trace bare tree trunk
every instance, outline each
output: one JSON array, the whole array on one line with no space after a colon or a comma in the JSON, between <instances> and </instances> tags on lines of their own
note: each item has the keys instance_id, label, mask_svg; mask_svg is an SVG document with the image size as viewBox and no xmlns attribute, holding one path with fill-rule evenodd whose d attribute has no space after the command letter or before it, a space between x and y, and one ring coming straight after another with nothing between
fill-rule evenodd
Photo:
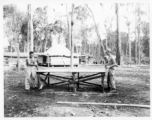
<instances>
[{"instance_id":1,"label":"bare tree trunk","mask_svg":"<svg viewBox=\"0 0 152 120\"><path fill-rule=\"evenodd\" d=\"M119 33L119 4L117 3L115 4L116 10L116 17L117 21L116 19L117 25L117 41L116 44L117 42L117 47L116 60L119 66L120 64L121 66L121 41Z\"/></svg>"},{"instance_id":2,"label":"bare tree trunk","mask_svg":"<svg viewBox=\"0 0 152 120\"><path fill-rule=\"evenodd\" d=\"M46 29L45 33L44 46L43 52L47 51L46 50L47 42L47 31Z\"/></svg>"},{"instance_id":3,"label":"bare tree trunk","mask_svg":"<svg viewBox=\"0 0 152 120\"><path fill-rule=\"evenodd\" d=\"M137 9L138 15L138 24L137 28L138 38L138 63L140 66L140 60L141 62L140 57L140 50L141 52L140 48L141 50L140 45L140 28L141 24L140 26L141 23L140 18L141 20L140 16L141 18L140 13L140 4L138 4L138 11Z\"/></svg>"},{"instance_id":4,"label":"bare tree trunk","mask_svg":"<svg viewBox=\"0 0 152 120\"><path fill-rule=\"evenodd\" d=\"M20 64L19 51L19 45L18 43L17 50L17 63L18 73L20 70Z\"/></svg>"},{"instance_id":5,"label":"bare tree trunk","mask_svg":"<svg viewBox=\"0 0 152 120\"><path fill-rule=\"evenodd\" d=\"M130 34L130 30L128 25L128 42L129 54L129 60L131 63L131 47Z\"/></svg>"},{"instance_id":6,"label":"bare tree trunk","mask_svg":"<svg viewBox=\"0 0 152 120\"><path fill-rule=\"evenodd\" d=\"M131 62L131 47L130 34L130 26L131 22L129 21L128 17L126 17L127 21L126 23L128 28L128 48L129 52L128 50L129 56L129 62ZM127 13L129 17L128 5L129 6L127 3Z\"/></svg>"},{"instance_id":7,"label":"bare tree trunk","mask_svg":"<svg viewBox=\"0 0 152 120\"><path fill-rule=\"evenodd\" d=\"M31 12L30 15L30 21L31 33L31 51L33 51L33 20L31 19L33 19L32 15L33 17L32 12L32 6L30 5Z\"/></svg>"},{"instance_id":8,"label":"bare tree trunk","mask_svg":"<svg viewBox=\"0 0 152 120\"><path fill-rule=\"evenodd\" d=\"M108 47L107 43L108 44L107 39L106 38L106 43L105 47L107 47L105 49L109 48Z\"/></svg>"},{"instance_id":9,"label":"bare tree trunk","mask_svg":"<svg viewBox=\"0 0 152 120\"><path fill-rule=\"evenodd\" d=\"M128 54L127 50L128 52L128 41L126 44L126 58Z\"/></svg>"},{"instance_id":10,"label":"bare tree trunk","mask_svg":"<svg viewBox=\"0 0 152 120\"><path fill-rule=\"evenodd\" d=\"M10 42L10 49L11 55L12 53L12 39ZM11 20L11 26L12 28L12 24L13 20ZM12 30L11 32L11 36L13 34ZM12 59L12 55L11 56Z\"/></svg>"},{"instance_id":11,"label":"bare tree trunk","mask_svg":"<svg viewBox=\"0 0 152 120\"><path fill-rule=\"evenodd\" d=\"M68 36L70 36L70 28L69 22L69 18L68 5L66 3L66 8L67 20L68 32ZM69 37L68 41L69 39L69 48L71 51L71 44L70 37Z\"/></svg>"},{"instance_id":12,"label":"bare tree trunk","mask_svg":"<svg viewBox=\"0 0 152 120\"><path fill-rule=\"evenodd\" d=\"M100 43L103 54L103 57L105 55L105 51L102 40L101 41L101 37L98 30L95 20L94 15L92 11L88 6L87 4L86 6L90 11L91 12L94 23L97 36L99 40L99 44Z\"/></svg>"},{"instance_id":13,"label":"bare tree trunk","mask_svg":"<svg viewBox=\"0 0 152 120\"><path fill-rule=\"evenodd\" d=\"M28 25L27 38L27 53L29 53L29 43L30 39L29 41L30 35L30 10L29 5L27 6L28 10Z\"/></svg>"},{"instance_id":14,"label":"bare tree trunk","mask_svg":"<svg viewBox=\"0 0 152 120\"><path fill-rule=\"evenodd\" d=\"M27 33L30 34L30 39L31 37L30 44L30 51L33 51L33 27L32 14L32 9L31 4L28 4L28 15L29 13L28 17L29 15L29 20L28 18L30 32Z\"/></svg>"},{"instance_id":15,"label":"bare tree trunk","mask_svg":"<svg viewBox=\"0 0 152 120\"><path fill-rule=\"evenodd\" d=\"M15 30L13 35L15 38L15 46L17 53L17 67L19 73L20 70L20 65L19 52L19 42L18 38L17 33ZM13 17L14 21L13 21L15 28L17 25L16 14L14 14Z\"/></svg>"},{"instance_id":16,"label":"bare tree trunk","mask_svg":"<svg viewBox=\"0 0 152 120\"><path fill-rule=\"evenodd\" d=\"M17 33L15 33L15 37L16 45L17 57L17 68L19 73L20 71L20 63L19 50L19 42L17 38L17 34L16 36Z\"/></svg>"},{"instance_id":17,"label":"bare tree trunk","mask_svg":"<svg viewBox=\"0 0 152 120\"><path fill-rule=\"evenodd\" d=\"M73 67L73 41L72 37L73 27L73 16L74 8L74 4L72 4L72 9L71 20L70 24L71 28L71 35L70 33L71 39L70 38L71 43L71 67Z\"/></svg>"},{"instance_id":18,"label":"bare tree trunk","mask_svg":"<svg viewBox=\"0 0 152 120\"><path fill-rule=\"evenodd\" d=\"M140 66L141 62L141 53L140 50L141 52L140 41L140 31L138 34L138 63ZM139 27L139 29L140 29L140 28Z\"/></svg>"},{"instance_id":19,"label":"bare tree trunk","mask_svg":"<svg viewBox=\"0 0 152 120\"><path fill-rule=\"evenodd\" d=\"M107 36L105 40L105 47L106 51L108 47L107 43L108 45L107 38L108 40L108 36L107 27L105 23L104 27L105 26Z\"/></svg>"},{"instance_id":20,"label":"bare tree trunk","mask_svg":"<svg viewBox=\"0 0 152 120\"><path fill-rule=\"evenodd\" d=\"M136 14L137 10L137 6L135 2L135 57L136 65L138 63L137 60L137 16Z\"/></svg>"},{"instance_id":21,"label":"bare tree trunk","mask_svg":"<svg viewBox=\"0 0 152 120\"><path fill-rule=\"evenodd\" d=\"M29 53L29 38L30 26L29 22L28 21L28 26L27 39L27 53Z\"/></svg>"}]
</instances>

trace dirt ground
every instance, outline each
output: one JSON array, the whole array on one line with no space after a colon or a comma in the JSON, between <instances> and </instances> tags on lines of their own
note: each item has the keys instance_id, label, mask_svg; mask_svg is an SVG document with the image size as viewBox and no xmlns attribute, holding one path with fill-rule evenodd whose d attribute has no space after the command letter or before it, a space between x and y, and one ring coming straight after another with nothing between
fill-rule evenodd
<instances>
[{"instance_id":1,"label":"dirt ground","mask_svg":"<svg viewBox=\"0 0 152 120\"><path fill-rule=\"evenodd\" d=\"M19 74L15 68L10 68L4 65L4 116L7 117L65 117L73 117L77 116L80 117L85 116L90 117L108 117L112 116L115 117L119 116L124 117L136 116L149 117L150 115L150 108L129 107L119 106L117 107L113 106L91 105L67 104L58 104L59 101L66 102L87 102L106 103L139 104L146 105L150 105L150 66L123 66L116 68L114 74L116 82L117 90L117 94L112 94L108 92L103 94L101 88L90 87L80 86L81 87L78 91L74 93L68 91L67 86L45 87L42 91L37 90L25 91L24 86L24 78L25 80L24 70L21 70ZM100 84L100 79L93 81ZM106 80L105 85L106 87Z\"/></svg>"}]
</instances>

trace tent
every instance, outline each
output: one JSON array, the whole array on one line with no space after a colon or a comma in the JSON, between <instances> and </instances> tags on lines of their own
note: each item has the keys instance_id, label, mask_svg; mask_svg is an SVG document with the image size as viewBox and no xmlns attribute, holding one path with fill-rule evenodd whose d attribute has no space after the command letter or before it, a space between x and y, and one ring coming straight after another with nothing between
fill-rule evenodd
<instances>
[{"instance_id":1,"label":"tent","mask_svg":"<svg viewBox=\"0 0 152 120\"><path fill-rule=\"evenodd\" d=\"M61 44L57 44L53 46L43 53L46 55L53 56L70 56L70 50L69 49L64 46L66 45Z\"/></svg>"}]
</instances>

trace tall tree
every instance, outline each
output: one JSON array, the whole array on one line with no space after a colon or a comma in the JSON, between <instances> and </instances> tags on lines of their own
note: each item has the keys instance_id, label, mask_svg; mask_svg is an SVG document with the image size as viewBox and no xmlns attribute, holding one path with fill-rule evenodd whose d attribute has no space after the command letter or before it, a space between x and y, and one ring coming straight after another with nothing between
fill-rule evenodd
<instances>
[{"instance_id":1,"label":"tall tree","mask_svg":"<svg viewBox=\"0 0 152 120\"><path fill-rule=\"evenodd\" d=\"M138 63L137 60L138 60L137 55L138 55L137 50L138 46L137 48L137 4L134 4L135 8L135 13L134 11L135 17L135 57L136 65Z\"/></svg>"},{"instance_id":2,"label":"tall tree","mask_svg":"<svg viewBox=\"0 0 152 120\"><path fill-rule=\"evenodd\" d=\"M90 16L90 12L86 6L84 5L77 5L76 7L75 5L74 12L74 16L77 21L77 23L80 23L81 25L79 28L78 32L79 30L79 32L75 34L75 40L76 40L75 44L79 50L81 49L82 54L84 54L88 51L89 47L87 47L88 45L87 46L88 41L89 41L87 36L89 32L88 29L89 31L89 27L86 23L86 20L91 17L92 19L92 16ZM83 46L85 47L82 47Z\"/></svg>"},{"instance_id":3,"label":"tall tree","mask_svg":"<svg viewBox=\"0 0 152 120\"><path fill-rule=\"evenodd\" d=\"M115 10L116 16L116 18L117 30L116 29L117 35L116 34L117 39L116 43L117 49L116 56L116 60L119 66L120 64L121 66L121 41L119 31L119 5L117 2L115 5L116 12Z\"/></svg>"},{"instance_id":4,"label":"tall tree","mask_svg":"<svg viewBox=\"0 0 152 120\"><path fill-rule=\"evenodd\" d=\"M14 45L17 52L17 59L18 57L17 62L18 70L19 72L20 67L19 52L20 54L19 44L22 37L21 34L21 27L23 23L24 19L24 14L18 11L16 6L8 5L7 7L3 6L5 7L4 12L4 14L7 10L8 12L10 8L14 7L13 10L15 11L11 11L9 14L11 15L6 19L11 22L10 26L6 26L10 28L9 31L11 33L12 39L12 44ZM4 16L5 17L8 15Z\"/></svg>"},{"instance_id":5,"label":"tall tree","mask_svg":"<svg viewBox=\"0 0 152 120\"><path fill-rule=\"evenodd\" d=\"M87 4L86 6L90 11L94 22L95 28L96 33L101 47L100 48L100 52L104 54L103 55L104 57L105 54L105 49L103 45L103 41L101 40L101 36L100 36L96 22L94 16L93 12L88 6ZM102 48L102 52L101 51Z\"/></svg>"},{"instance_id":6,"label":"tall tree","mask_svg":"<svg viewBox=\"0 0 152 120\"><path fill-rule=\"evenodd\" d=\"M33 51L33 47L34 49L33 44L34 44L33 39L33 16L32 9L32 5L30 3L29 8L30 14L29 18L30 24L30 34L31 38L30 45L30 50Z\"/></svg>"},{"instance_id":7,"label":"tall tree","mask_svg":"<svg viewBox=\"0 0 152 120\"><path fill-rule=\"evenodd\" d=\"M30 5L28 3L27 7L28 15L28 23L27 36L27 53L29 53L29 47L30 35Z\"/></svg>"},{"instance_id":8,"label":"tall tree","mask_svg":"<svg viewBox=\"0 0 152 120\"><path fill-rule=\"evenodd\" d=\"M13 14L16 12L17 8L15 5L11 4L9 5L4 5L3 8L3 17L6 22L4 24L4 29L5 35L8 39L8 41L10 45L10 52L12 52L13 46L13 40L14 38L12 29L13 23Z\"/></svg>"},{"instance_id":9,"label":"tall tree","mask_svg":"<svg viewBox=\"0 0 152 120\"><path fill-rule=\"evenodd\" d=\"M137 34L138 48L138 63L140 66L141 59L140 61L141 57L141 46L140 42L141 38L140 36L141 30L141 15L140 4L137 4Z\"/></svg>"},{"instance_id":10,"label":"tall tree","mask_svg":"<svg viewBox=\"0 0 152 120\"><path fill-rule=\"evenodd\" d=\"M45 26L44 30L45 34L44 32L45 36L44 41L44 46L43 44L44 48L43 46L43 51L46 51L46 49L48 41L48 34L49 30L48 19L48 14L47 7L48 9L47 5L46 8L45 6L43 10L44 18L44 22Z\"/></svg>"},{"instance_id":11,"label":"tall tree","mask_svg":"<svg viewBox=\"0 0 152 120\"><path fill-rule=\"evenodd\" d=\"M48 24L47 17L47 6L43 8L43 9L39 7L35 10L33 17L34 29L34 40L35 40L34 42L36 51L40 52L44 52L46 49L48 41L49 33L52 31L50 31L52 27L52 25L50 24Z\"/></svg>"},{"instance_id":12,"label":"tall tree","mask_svg":"<svg viewBox=\"0 0 152 120\"><path fill-rule=\"evenodd\" d=\"M71 40L70 38L71 44L71 67L73 67L73 36L72 35L73 35L72 31L73 33L73 23L74 25L73 19L74 5L73 3L72 5L72 9L71 20Z\"/></svg>"},{"instance_id":13,"label":"tall tree","mask_svg":"<svg viewBox=\"0 0 152 120\"><path fill-rule=\"evenodd\" d=\"M109 46L108 45L108 41L110 41L111 37L112 30L112 26L113 16L109 21L108 17L107 19L105 19L104 25L106 32L106 46L105 44L106 48L106 50Z\"/></svg>"},{"instance_id":14,"label":"tall tree","mask_svg":"<svg viewBox=\"0 0 152 120\"><path fill-rule=\"evenodd\" d=\"M143 22L144 23L142 19L142 16L145 16L146 18L146 11L141 8L143 8L145 4L137 3L135 7L135 11L136 21L136 26L135 30L136 32L135 31L137 39L136 45L137 47L136 53L137 52L136 54L138 55L136 55L138 59L137 62L138 65L142 64L141 63L141 57L143 57L142 54L142 36L141 38L142 28L141 30L142 26Z\"/></svg>"},{"instance_id":15,"label":"tall tree","mask_svg":"<svg viewBox=\"0 0 152 120\"><path fill-rule=\"evenodd\" d=\"M69 17L68 4L66 4L66 8L67 20L67 24L68 32L68 36L69 36L71 35L69 35L70 33L70 28L69 21ZM69 45L69 49L71 49L71 47L70 36L69 39L68 41L69 41L68 45L69 43L68 47Z\"/></svg>"},{"instance_id":16,"label":"tall tree","mask_svg":"<svg viewBox=\"0 0 152 120\"><path fill-rule=\"evenodd\" d=\"M128 34L127 34L127 37L128 37L128 43L127 43L128 44L128 48L129 48L128 54L129 53L129 60L131 62L131 57L133 56L131 55L131 40L130 40L130 34L131 34L130 27L131 26L131 21L130 21L129 15L132 14L129 12L129 6L131 6L131 4L129 4L128 3L126 4L126 9L127 9L127 15L123 17L126 19L126 24L128 29ZM127 53L127 52L126 53ZM127 55L127 54L126 55Z\"/></svg>"}]
</instances>

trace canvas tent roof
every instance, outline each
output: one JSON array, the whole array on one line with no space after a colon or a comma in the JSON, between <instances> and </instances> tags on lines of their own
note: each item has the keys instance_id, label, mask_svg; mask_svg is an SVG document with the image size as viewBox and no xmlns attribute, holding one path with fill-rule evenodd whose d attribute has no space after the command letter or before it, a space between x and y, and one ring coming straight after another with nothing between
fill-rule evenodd
<instances>
[{"instance_id":1,"label":"canvas tent roof","mask_svg":"<svg viewBox=\"0 0 152 120\"><path fill-rule=\"evenodd\" d=\"M56 45L55 45L50 48L46 51L43 53L46 55L54 56L58 55L61 56L65 55L66 56L70 56L70 50L69 49L64 46L66 45L58 44Z\"/></svg>"}]
</instances>

